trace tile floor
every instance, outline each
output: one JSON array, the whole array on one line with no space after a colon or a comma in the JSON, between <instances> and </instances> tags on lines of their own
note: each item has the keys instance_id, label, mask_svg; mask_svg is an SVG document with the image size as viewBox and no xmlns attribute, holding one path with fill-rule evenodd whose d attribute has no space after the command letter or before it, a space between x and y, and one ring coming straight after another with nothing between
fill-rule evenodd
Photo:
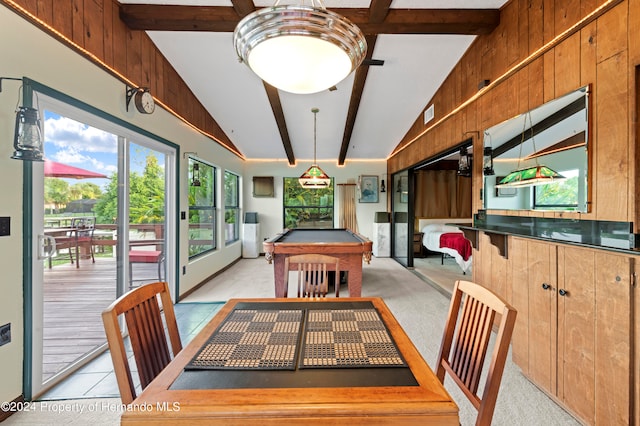
<instances>
[{"instance_id":1,"label":"tile floor","mask_svg":"<svg viewBox=\"0 0 640 426\"><path fill-rule=\"evenodd\" d=\"M37 400L56 400L103 397L120 397L110 356L108 351L98 357L44 394ZM184 347L213 316L225 302L201 303L181 303L174 305L179 331ZM136 373L133 380L138 380Z\"/></svg>"}]
</instances>

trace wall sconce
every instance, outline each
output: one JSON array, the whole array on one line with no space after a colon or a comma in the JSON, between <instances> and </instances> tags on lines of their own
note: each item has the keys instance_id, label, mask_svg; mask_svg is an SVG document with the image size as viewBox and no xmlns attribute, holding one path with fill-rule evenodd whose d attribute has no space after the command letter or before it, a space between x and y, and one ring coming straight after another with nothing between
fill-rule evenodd
<instances>
[{"instance_id":1,"label":"wall sconce","mask_svg":"<svg viewBox=\"0 0 640 426\"><path fill-rule=\"evenodd\" d=\"M193 186L197 187L201 186L200 176L199 165L198 163L194 163L192 167L192 173L191 186Z\"/></svg>"},{"instance_id":2,"label":"wall sconce","mask_svg":"<svg viewBox=\"0 0 640 426\"><path fill-rule=\"evenodd\" d=\"M463 177L471 177L471 168L472 157L467 151L467 147L462 147L460 150L460 158L459 158L457 174Z\"/></svg>"},{"instance_id":3,"label":"wall sconce","mask_svg":"<svg viewBox=\"0 0 640 426\"><path fill-rule=\"evenodd\" d=\"M14 159L29 161L44 161L43 154L43 139L41 131L38 109L33 108L26 106L21 106L16 111L16 116L13 145L15 150L11 158ZM23 82L23 78L0 77L0 92L2 92L2 80L8 80L19 81Z\"/></svg>"},{"instance_id":4,"label":"wall sconce","mask_svg":"<svg viewBox=\"0 0 640 426\"><path fill-rule=\"evenodd\" d=\"M381 180L380 191L381 193L385 193L386 191L385 183L384 179Z\"/></svg>"},{"instance_id":5,"label":"wall sconce","mask_svg":"<svg viewBox=\"0 0 640 426\"><path fill-rule=\"evenodd\" d=\"M14 140L13 144L15 150L11 158L14 159L29 161L44 161L43 150L43 140L40 128L40 121L38 115L38 110L30 107L19 107L16 113Z\"/></svg>"},{"instance_id":6,"label":"wall sconce","mask_svg":"<svg viewBox=\"0 0 640 426\"><path fill-rule=\"evenodd\" d=\"M485 176L488 176L495 175L495 172L493 166L493 151L492 147L488 146L489 147L484 147L483 160L483 172Z\"/></svg>"}]
</instances>

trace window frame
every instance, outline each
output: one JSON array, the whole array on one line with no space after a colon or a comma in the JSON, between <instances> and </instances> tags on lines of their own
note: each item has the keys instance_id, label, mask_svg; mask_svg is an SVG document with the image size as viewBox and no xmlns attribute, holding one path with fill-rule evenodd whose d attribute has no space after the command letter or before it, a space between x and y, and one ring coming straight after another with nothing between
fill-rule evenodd
<instances>
[{"instance_id":1,"label":"window frame","mask_svg":"<svg viewBox=\"0 0 640 426\"><path fill-rule=\"evenodd\" d=\"M576 199L576 203L565 203L545 204L541 204L538 200L540 196L538 193L538 188L544 188L552 186L550 185L560 186L566 183L563 181L558 181L558 182L542 185L534 186L532 191L533 205L533 210L555 210L559 209L564 211L574 207L577 212L579 204L579 188L576 188L577 191L575 195ZM571 169L573 170L559 171L559 174L567 176L572 176L568 179L574 179L575 172L578 172L578 169ZM576 180L580 176L575 176Z\"/></svg>"},{"instance_id":2,"label":"window frame","mask_svg":"<svg viewBox=\"0 0 640 426\"><path fill-rule=\"evenodd\" d=\"M307 204L303 205L287 204L289 188L299 184L297 177L283 177L283 196L282 200L283 212L283 229L295 229L297 226L291 226L291 220L287 219L288 215L288 211L295 210L301 211L316 210L330 210L330 216L331 220L326 222L331 225L328 227L333 229L335 221L335 182L333 177L331 177L331 182L328 188L321 188L305 189L301 188L301 191L308 191L313 194L319 194L330 189L331 191L331 197L330 201L327 205L317 204ZM296 225L300 223L305 221L297 221ZM326 196L330 194L322 194Z\"/></svg>"},{"instance_id":3,"label":"window frame","mask_svg":"<svg viewBox=\"0 0 640 426\"><path fill-rule=\"evenodd\" d=\"M188 242L189 260L190 260L214 251L217 249L217 191L217 168L214 166L198 158L189 157L187 167L189 187L188 216ZM191 242L195 240L192 236L192 215L196 213L200 216L201 212L208 212L212 222L205 222L199 221L196 225L201 225L205 224L211 228L211 243L204 246L207 247L198 251L191 248L199 246ZM205 198L209 204L198 204L198 198L195 193L197 188L201 188L205 184ZM200 186L192 186L193 166L198 163L200 179Z\"/></svg>"},{"instance_id":4,"label":"window frame","mask_svg":"<svg viewBox=\"0 0 640 426\"><path fill-rule=\"evenodd\" d=\"M233 172L226 170L224 172L224 201L225 205L224 209L225 239L225 245L229 245L239 240L240 236L239 228L240 220L240 176ZM233 179L235 182L235 188L234 193L230 194L228 192L231 188L228 183L228 179ZM231 227L227 226L229 225L234 225Z\"/></svg>"}]
</instances>

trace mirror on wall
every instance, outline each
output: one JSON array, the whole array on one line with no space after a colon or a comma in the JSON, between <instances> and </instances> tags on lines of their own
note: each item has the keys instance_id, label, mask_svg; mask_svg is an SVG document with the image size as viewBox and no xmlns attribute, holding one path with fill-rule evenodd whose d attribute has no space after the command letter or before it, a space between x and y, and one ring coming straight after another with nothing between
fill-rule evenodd
<instances>
[{"instance_id":1,"label":"mirror on wall","mask_svg":"<svg viewBox=\"0 0 640 426\"><path fill-rule=\"evenodd\" d=\"M502 210L553 210L587 212L589 204L588 179L588 147L589 87L585 86L575 91L546 103L534 109L485 130L483 136L485 156L483 200L485 209ZM536 167L545 166L554 170L564 178L541 184L517 186L497 186L504 177L515 171Z\"/></svg>"}]
</instances>

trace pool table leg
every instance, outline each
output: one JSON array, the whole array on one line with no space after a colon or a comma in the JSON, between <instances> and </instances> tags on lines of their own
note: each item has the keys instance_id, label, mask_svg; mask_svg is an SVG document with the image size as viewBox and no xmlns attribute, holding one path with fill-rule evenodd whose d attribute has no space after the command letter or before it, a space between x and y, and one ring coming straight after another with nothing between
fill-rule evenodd
<instances>
[{"instance_id":1,"label":"pool table leg","mask_svg":"<svg viewBox=\"0 0 640 426\"><path fill-rule=\"evenodd\" d=\"M348 269L341 267L341 270L347 271L347 278L349 294L349 297L361 297L362 281L362 264L361 257L357 256L357 263L352 260L349 262Z\"/></svg>"},{"instance_id":2,"label":"pool table leg","mask_svg":"<svg viewBox=\"0 0 640 426\"><path fill-rule=\"evenodd\" d=\"M287 292L284 283L284 262L285 256L279 255L281 256L274 256L274 271L275 293L275 297L280 298L287 297Z\"/></svg>"}]
</instances>

